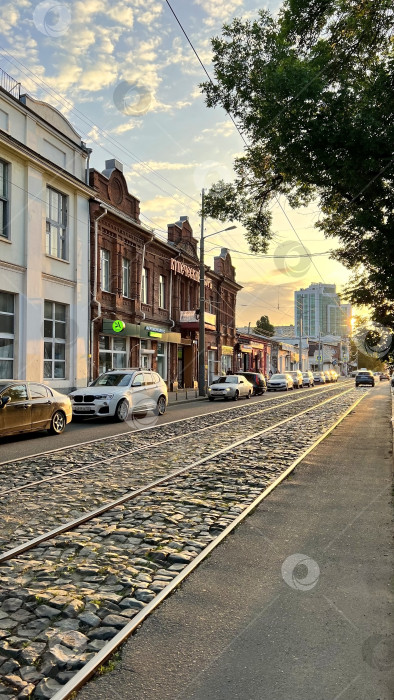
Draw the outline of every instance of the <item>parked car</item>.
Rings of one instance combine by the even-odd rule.
[[[331,383],[333,380],[329,370],[325,370],[324,373],[326,379],[326,383],[327,382]]]
[[[326,382],[326,378],[324,372],[320,371],[317,371],[313,373],[313,375],[315,384],[319,383],[321,384],[325,384]]]
[[[302,372],[303,382],[303,386],[313,387],[314,385],[314,377],[312,371]]]
[[[267,391],[271,391],[282,390],[288,391],[289,389],[294,390],[294,384],[293,379],[288,372],[287,374],[275,374],[268,380],[267,385]]]
[[[208,388],[208,399],[212,401],[217,398],[221,398],[225,400],[231,399],[236,400],[241,397],[250,398],[253,392],[253,385],[244,377],[240,375],[227,375],[217,378]]]
[[[110,416],[121,422],[126,421],[129,416],[134,413],[145,413],[152,410],[158,415],[164,414],[168,401],[167,387],[161,376],[155,372],[139,368],[122,369],[111,370],[102,374],[86,388],[78,389],[70,393],[73,417],[79,419],[95,416]]]
[[[334,383],[338,381],[338,376],[339,376],[335,370],[329,370],[329,374],[330,374],[332,378],[332,382],[334,382]]]
[[[71,403],[68,397],[43,384],[35,382],[8,380],[0,380],[0,437],[4,436],[47,429],[50,434],[56,435],[63,432],[67,423],[71,422],[72,416]]]
[[[252,395],[261,395],[265,393],[267,386],[265,377],[262,373],[252,372],[238,372],[237,375],[242,376],[248,380],[253,386],[253,391]]]
[[[286,372],[292,377],[293,381],[294,388],[302,388],[303,386],[303,375],[301,371],[300,370],[297,370],[293,371]]]
[[[362,370],[357,373],[355,380],[355,386],[367,385],[374,386],[375,384],[375,379],[371,370]]]

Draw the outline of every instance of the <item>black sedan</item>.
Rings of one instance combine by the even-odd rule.
[[[373,374],[372,371],[366,370],[364,371],[358,371],[358,372],[355,379],[355,387],[363,385],[375,386],[375,379]]]
[[[47,430],[52,434],[59,434],[63,432],[66,426],[72,419],[71,401],[68,397],[43,384],[34,382],[7,380],[0,380],[0,437],[41,430]]]

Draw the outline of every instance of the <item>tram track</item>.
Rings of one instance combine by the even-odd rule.
[[[288,395],[270,399],[269,406],[265,407],[266,399],[263,404],[263,408],[255,409],[257,402],[249,406],[240,406],[223,409],[219,411],[183,419],[179,419],[163,425],[157,425],[131,432],[131,442],[139,442],[135,447],[106,457],[80,464],[85,455],[88,459],[91,446],[104,442],[108,443],[108,438],[101,438],[83,443],[52,451],[38,453],[25,458],[20,458],[0,463],[0,468],[9,468],[0,470],[0,497],[46,482],[64,478],[65,476],[108,463],[112,460],[124,458],[136,452],[151,449],[175,440],[184,439],[191,435],[220,427],[267,412],[278,406],[283,406],[307,400],[317,394],[310,392],[301,396],[288,397]],[[24,477],[23,470],[31,471],[36,468],[61,469],[61,473],[51,475],[23,482]],[[345,383],[320,389],[319,396],[328,392],[341,390]],[[111,437],[111,445],[118,437],[123,444],[125,440],[125,432]],[[48,459],[47,465],[36,465],[34,460],[39,458]],[[213,418],[214,422],[200,427],[194,427],[199,422],[209,420]],[[2,482],[7,484],[13,479],[13,486],[9,488],[1,488]],[[14,466],[17,470],[13,474],[9,473]],[[156,432],[162,437],[155,441]],[[81,454],[81,450],[86,448],[87,454]],[[77,453],[74,457],[71,449],[76,449]],[[67,458],[67,462],[62,465],[62,458]],[[172,433],[169,437],[164,437],[168,431]],[[221,418],[224,413],[224,420],[216,420]],[[19,464],[27,461],[28,465]],[[154,434],[147,432],[154,430]],[[17,482],[22,482],[18,487]],[[80,466],[74,466],[78,462]]]
[[[38,697],[34,689],[35,682],[52,684],[53,700],[67,700],[141,623],[144,619],[268,494],[282,482],[301,460],[323,440],[356,406],[369,392],[346,389],[323,400],[231,444],[134,493],[125,496],[76,522],[68,523],[68,530],[48,533],[38,541],[26,543],[22,551],[9,552],[0,557],[0,602],[12,598],[22,603],[18,609],[32,619],[22,623],[10,614],[10,640],[23,640],[20,647],[13,648],[14,658],[22,660],[34,653],[37,672],[44,670],[44,678],[32,682],[32,698]],[[68,645],[72,632],[84,647],[73,651]],[[3,615],[1,629],[8,629]],[[4,642],[0,640],[0,655]]]
[[[207,458],[219,448],[224,449],[242,434],[247,437],[248,432],[255,432],[258,427],[268,427],[279,419],[289,417],[298,411],[300,402],[304,407],[311,407],[323,397],[341,394],[345,389],[342,385],[325,392],[306,394],[296,398],[260,408],[212,425],[205,425],[198,429],[194,420],[192,430],[186,433],[184,427],[190,425],[190,418],[176,423],[180,434],[152,442],[149,438],[145,446],[141,438],[138,447],[109,458],[89,463],[73,469],[14,487],[3,492],[0,512],[3,522],[0,544],[1,550],[30,539],[34,530],[41,532],[54,529],[59,524],[70,519],[70,515],[75,518],[130,491],[146,486],[173,472],[175,464],[192,465],[196,454]],[[227,415],[234,416],[233,408]],[[200,421],[206,423],[205,415]]]

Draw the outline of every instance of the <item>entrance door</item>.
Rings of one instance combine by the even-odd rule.
[[[215,352],[217,351],[209,350],[208,353],[208,386],[213,383],[212,382],[215,374]]]
[[[178,346],[178,375],[177,373],[178,384],[179,388],[183,388],[184,384],[184,357],[183,353],[184,349],[182,346]]]

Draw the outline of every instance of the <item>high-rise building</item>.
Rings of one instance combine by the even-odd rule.
[[[302,331],[302,335],[312,338],[329,335],[340,337],[349,337],[351,326],[350,322],[352,309],[350,304],[341,304],[340,296],[336,293],[336,284],[312,283],[308,288],[299,290],[295,292],[295,331],[297,337]],[[302,318],[302,329],[301,326],[301,316]]]

